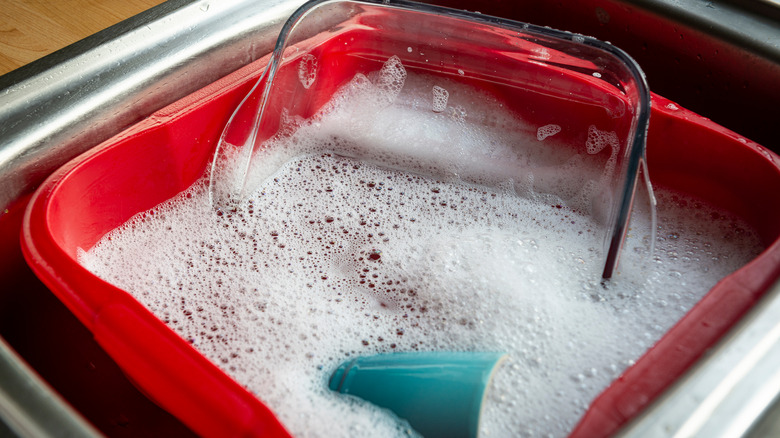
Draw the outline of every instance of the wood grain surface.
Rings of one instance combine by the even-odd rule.
[[[0,76],[10,71],[75,42],[103,29],[159,4],[165,0],[0,0]]]

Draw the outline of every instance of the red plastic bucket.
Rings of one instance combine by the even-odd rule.
[[[175,103],[88,152],[58,170],[40,187],[28,206],[22,230],[22,247],[27,261],[41,279],[94,334],[95,338],[143,391],[202,436],[289,436],[268,408],[199,353],[127,293],[94,276],[77,262],[77,252],[91,248],[103,235],[134,216],[178,194],[203,175],[227,119],[254,82],[268,60],[261,60]],[[757,230],[767,249],[753,261],[717,284],[671,331],[595,400],[572,435],[588,437],[609,435],[644,408],[690,366],[740,318],[780,276],[780,186],[780,156],[676,105],[654,94],[647,153],[653,183],[697,196],[739,215]]]

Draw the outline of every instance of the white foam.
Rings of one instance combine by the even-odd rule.
[[[384,64],[373,82],[375,88],[379,90],[378,96],[389,104],[393,102],[400,93],[405,81],[407,74],[406,70],[403,66],[401,60],[396,56],[392,56]]]
[[[619,141],[616,133],[611,131],[609,132],[599,130],[595,125],[590,125],[588,131],[588,136],[586,142],[586,149],[589,154],[596,154],[600,152],[608,146],[613,151],[619,150]]]
[[[548,124],[538,128],[537,133],[537,140],[542,141],[549,137],[554,135],[560,132],[562,128],[558,125],[554,124]]]
[[[557,154],[548,141],[534,150],[536,131],[497,106],[490,97],[454,84],[408,75],[397,62],[376,74],[358,77],[327,107],[328,112],[273,142],[252,171],[254,192],[237,211],[211,211],[204,181],[174,199],[138,216],[108,235],[79,259],[92,271],[129,292],[220,367],[269,405],[297,437],[403,436],[413,434],[405,423],[368,404],[332,393],[325,387],[329,375],[344,359],[381,352],[425,350],[505,351],[509,354],[488,390],[481,437],[565,436],[595,396],[668,330],[715,282],[757,254],[759,240],[739,221],[686,197],[661,191],[656,255],[647,255],[650,225],[638,216],[632,223],[617,275],[605,289],[599,283],[602,266],[599,225],[566,205],[560,192],[598,182],[618,146],[614,133],[591,126],[582,155]],[[447,111],[429,111],[433,84],[449,91]],[[515,147],[522,137],[534,161]],[[513,173],[521,163],[528,164],[526,171]],[[484,178],[485,169],[498,178]]]
[[[298,74],[299,80],[304,88],[308,90],[315,80],[316,78],[318,66],[317,58],[311,54],[302,55],[298,65]]]
[[[432,87],[432,110],[438,113],[442,112],[446,110],[449,96],[448,91],[444,88],[437,85]]]

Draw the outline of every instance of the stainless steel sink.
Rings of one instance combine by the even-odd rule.
[[[299,0],[238,0],[208,1],[172,0],[0,78],[0,243],[3,249],[0,265],[0,435],[43,436],[69,434],[73,436],[181,436],[191,434],[182,424],[152,403],[132,385],[74,317],[46,289],[25,266],[18,243],[21,216],[29,196],[50,173],[70,159],[170,103],[268,53],[285,18],[303,2]],[[651,89],[777,152],[780,148],[774,125],[780,98],[780,5],[774,0],[735,1],[661,0],[580,0],[565,2],[538,0],[475,2],[471,0],[433,0],[437,4],[520,20],[590,35],[607,40],[629,52],[645,68]],[[667,436],[682,431],[728,431],[727,435],[762,434],[778,429],[768,413],[779,410],[772,405],[780,395],[780,322],[780,283],[776,285],[727,338],[637,420],[622,431],[625,436]]]

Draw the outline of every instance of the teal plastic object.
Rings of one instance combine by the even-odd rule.
[[[359,397],[374,404],[391,410],[399,417],[407,420],[414,429],[426,438],[472,438],[477,436],[482,405],[486,388],[497,365],[506,354],[491,352],[410,352],[406,353],[393,353],[357,358],[344,363],[332,374],[329,385],[331,390]]]

